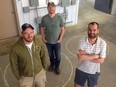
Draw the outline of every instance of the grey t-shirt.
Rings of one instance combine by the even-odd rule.
[[[54,44],[55,44],[59,38],[60,33],[61,31],[61,27],[65,26],[64,25],[62,17],[57,14],[56,14],[54,18],[49,18],[51,17],[47,14],[48,15],[43,16],[41,23],[41,27],[45,27],[45,39],[49,42],[47,43]]]

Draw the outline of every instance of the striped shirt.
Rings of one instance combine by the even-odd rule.
[[[107,46],[106,42],[102,39],[98,37],[98,38],[95,44],[94,45],[90,44],[87,37],[83,38],[80,40],[79,49],[84,50],[86,50],[84,51],[88,54],[96,54],[100,55],[101,58],[106,58],[106,46]],[[85,61],[79,61],[78,64],[78,69],[86,73],[93,74],[97,73],[95,72],[100,72],[100,63],[96,63],[88,60],[83,60]]]

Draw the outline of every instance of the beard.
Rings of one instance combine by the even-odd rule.
[[[54,14],[55,12],[55,10],[50,10],[49,12],[50,14]]]
[[[28,42],[28,43],[33,41],[33,37],[29,37],[25,38],[23,36],[23,40],[26,42]]]
[[[97,38],[98,34],[93,33],[89,33],[88,36],[88,37],[92,39]]]

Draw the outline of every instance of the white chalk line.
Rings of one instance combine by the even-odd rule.
[[[4,79],[3,77],[5,87],[9,87],[9,85],[6,79],[6,76],[7,70],[10,65],[10,63],[8,63],[5,69],[4,74]]]
[[[67,40],[69,41],[67,41],[65,46],[67,50],[72,56],[77,57],[76,54],[73,53],[69,50],[68,45],[68,44],[72,39],[77,38],[84,36],[85,35],[78,35],[80,36],[75,36],[69,39]]]
[[[68,57],[64,54],[61,54],[65,56],[65,57],[68,61],[71,67],[71,72],[69,78],[64,84],[62,87],[65,87],[69,81],[70,81],[73,74],[73,66],[71,62]]]
[[[6,79],[6,73],[8,68],[10,64],[8,63],[4,71],[4,73],[1,68],[0,66],[0,70],[2,74],[4,85],[5,87],[9,87],[9,85]]]

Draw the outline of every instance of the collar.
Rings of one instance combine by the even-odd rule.
[[[88,37],[84,40],[89,44],[90,44],[88,38]],[[98,36],[95,44],[99,41],[99,37]]]

